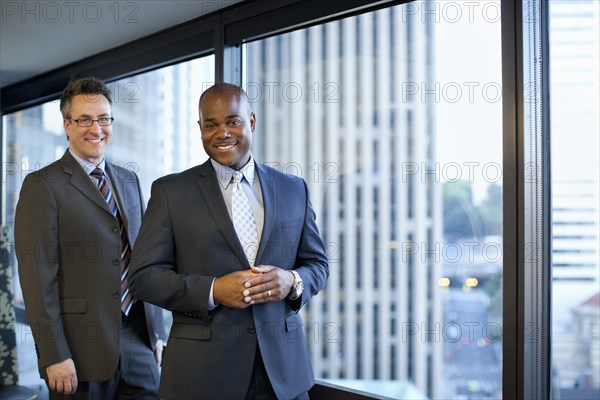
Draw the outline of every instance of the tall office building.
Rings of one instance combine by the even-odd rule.
[[[600,107],[600,3],[595,0],[573,1],[550,1],[550,63],[552,159],[553,255],[553,366],[559,388],[600,388],[600,365],[600,313],[598,309],[598,294],[600,290],[600,172],[599,149],[600,145],[598,111]],[[596,313],[582,312],[591,308]]]
[[[600,66],[599,44],[600,30],[599,2],[591,0],[574,2],[555,1],[551,3],[551,87],[552,139],[554,143],[552,178],[554,187],[553,202],[554,229],[553,234],[554,279],[598,279],[600,253],[598,247],[600,166],[598,158],[599,132],[598,110],[600,106],[600,90],[599,86]]]
[[[256,158],[286,172],[301,176],[307,181],[330,261],[330,278],[324,293],[311,300],[306,317],[308,337],[316,376],[322,378],[410,381],[432,398],[439,398],[442,363],[442,344],[437,323],[442,321],[438,280],[441,269],[427,252],[442,242],[441,195],[434,179],[423,179],[423,174],[407,174],[407,166],[426,166],[435,159],[433,104],[419,96],[407,96],[407,82],[432,83],[432,23],[421,21],[422,13],[412,14],[400,7],[393,7],[246,44],[245,86],[258,118],[253,148]],[[408,251],[415,245],[420,251]]]

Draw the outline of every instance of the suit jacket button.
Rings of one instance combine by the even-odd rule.
[[[113,265],[117,266],[119,265],[119,261],[118,259],[114,259],[113,261]]]
[[[119,231],[119,228],[116,226],[112,228],[112,231],[116,233],[117,232]]]
[[[120,296],[118,292],[115,292],[113,296],[115,299],[119,299]]]
[[[256,332],[256,330],[255,325],[250,325],[247,330],[249,334],[255,334]]]

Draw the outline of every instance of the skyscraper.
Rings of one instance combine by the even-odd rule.
[[[552,209],[553,279],[552,294],[553,370],[555,374],[555,385],[562,390],[600,389],[598,378],[600,371],[597,359],[600,350],[600,320],[597,314],[582,311],[596,306],[600,287],[600,140],[599,136],[600,82],[600,2],[593,0],[571,1],[552,0],[550,4],[550,86],[552,154]],[[563,394],[562,398],[580,398],[582,394]]]

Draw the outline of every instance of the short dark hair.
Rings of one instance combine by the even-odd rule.
[[[103,95],[112,107],[112,94],[104,82],[96,77],[85,77],[70,82],[63,91],[60,101],[60,110],[64,119],[70,118],[71,107],[72,101],[75,96],[83,94],[86,95]]]

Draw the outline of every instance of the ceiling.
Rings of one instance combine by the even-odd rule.
[[[242,1],[234,0],[205,1],[201,0],[144,0],[130,1],[100,0],[94,1],[84,0],[69,2],[29,0],[10,1],[0,0],[0,88],[16,83],[132,41],[184,22],[218,10]]]

